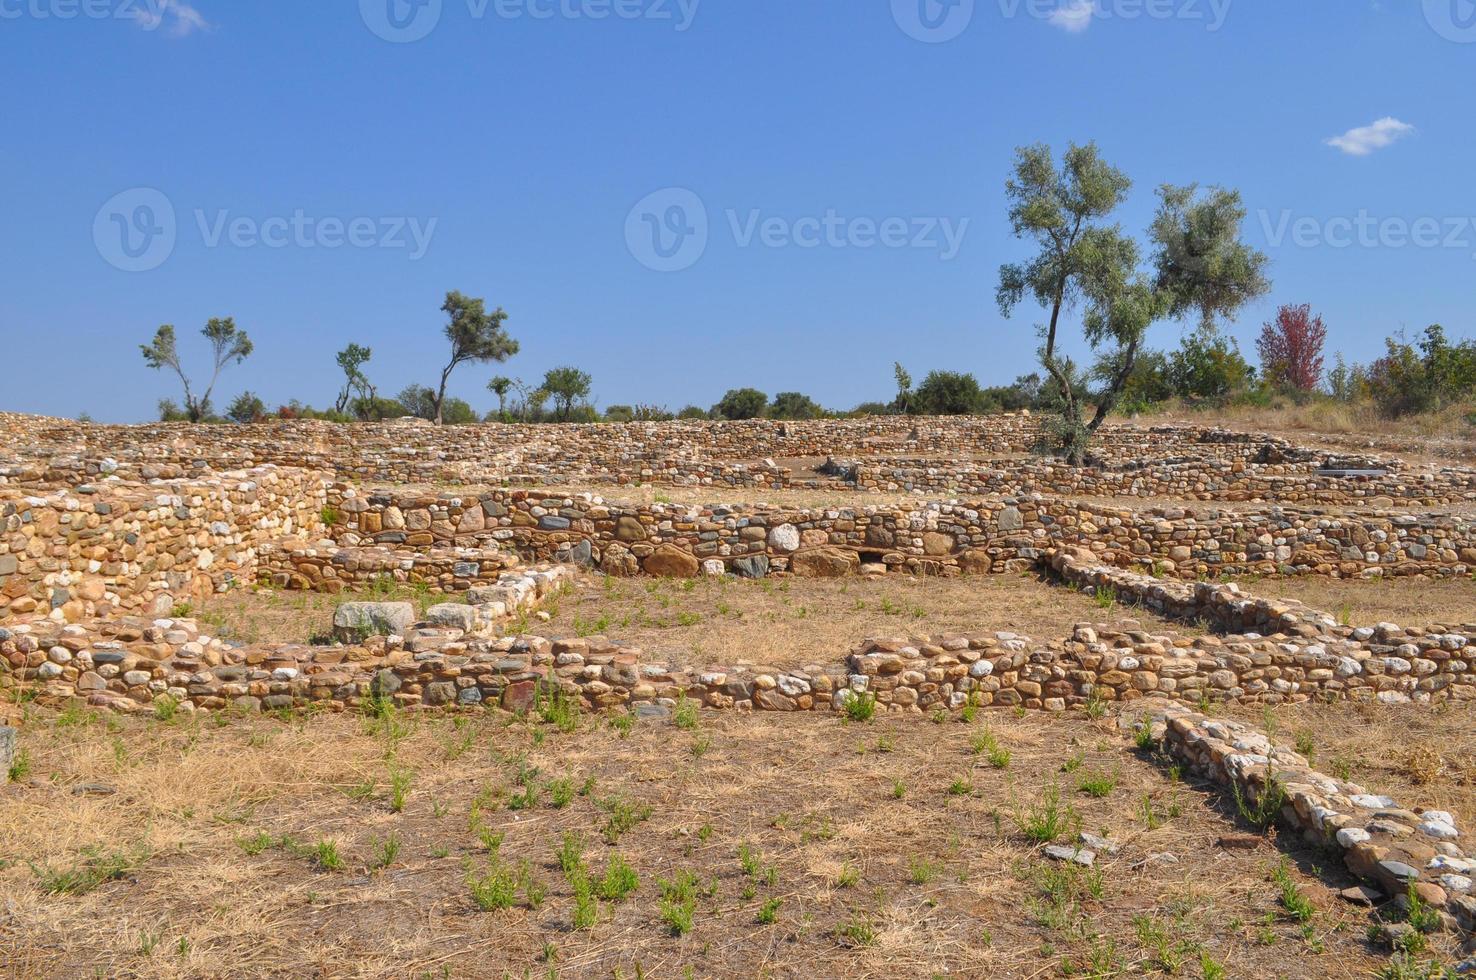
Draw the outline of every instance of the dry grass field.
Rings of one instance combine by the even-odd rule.
[[[691,666],[755,663],[783,667],[839,660],[864,637],[959,631],[1012,631],[1043,640],[1068,636],[1075,624],[1140,614],[1140,610],[1104,606],[1077,591],[1043,584],[1034,573],[933,580],[897,574],[883,578],[743,580],[735,579],[622,579],[587,574],[541,606],[548,618],[528,616],[507,624],[507,632],[535,631],[551,637],[600,635]],[[364,597],[412,600],[422,611],[428,604],[458,599],[402,586],[391,590],[330,595],[262,590],[228,593],[191,607],[188,612],[215,626],[221,636],[248,641],[273,640],[304,643],[331,632],[333,610],[340,602]]]
[[[1099,977],[1136,976],[1342,978],[1372,974],[1387,957],[1366,943],[1370,912],[1342,903],[1330,890],[1350,883],[1320,853],[1239,827],[1226,800],[1134,748],[1109,719],[1000,712],[937,724],[915,716],[852,723],[835,716],[688,716],[628,723],[619,716],[520,720],[499,714],[126,719],[12,706],[27,740],[26,772],[0,790],[0,957],[6,976],[209,977]],[[1079,830],[1110,837],[1121,848],[1089,870],[1044,860],[1042,843],[1071,840]],[[1425,718],[1426,734],[1451,738],[1469,730],[1469,712]],[[1298,923],[1281,899],[1286,882],[1312,904],[1311,920]],[[1306,722],[1335,727],[1336,710]]]

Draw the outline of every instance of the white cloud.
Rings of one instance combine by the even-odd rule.
[[[1071,33],[1081,33],[1089,28],[1096,11],[1096,0],[1062,0],[1061,4],[1047,18],[1049,23]]]
[[[1384,117],[1367,126],[1354,128],[1340,136],[1329,138],[1325,142],[1347,154],[1355,156],[1366,156],[1379,149],[1385,148],[1398,140],[1415,132],[1415,127],[1392,117]]]
[[[211,26],[201,13],[184,0],[140,0],[134,15],[136,22],[145,30],[152,31],[164,26],[169,36],[182,37],[198,31],[209,30]]]

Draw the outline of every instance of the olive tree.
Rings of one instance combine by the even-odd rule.
[[[174,325],[165,324],[159,327],[151,343],[139,346],[148,367],[156,370],[168,368],[180,378],[184,391],[184,414],[189,421],[198,422],[209,416],[213,389],[223,369],[233,362],[240,363],[253,352],[254,345],[245,332],[238,330],[232,317],[210,319],[200,333],[211,343],[213,367],[209,382],[198,397],[194,393],[188,376],[184,373],[178,352]]]
[[[1238,192],[1214,187],[1201,196],[1196,185],[1160,187],[1158,212],[1147,233],[1153,248],[1149,270],[1142,270],[1139,245],[1108,219],[1126,198],[1132,181],[1101,158],[1094,144],[1069,146],[1058,169],[1049,147],[1040,144],[1018,150],[1013,174],[1006,186],[1011,224],[1016,237],[1035,241],[1039,251],[1027,263],[1003,265],[996,300],[1007,318],[1028,294],[1050,314],[1039,330],[1043,341],[1039,356],[1059,399],[1059,416],[1052,429],[1059,452],[1071,465],[1084,465],[1089,442],[1114,407],[1134,368],[1148,327],[1156,321],[1198,314],[1202,325],[1213,325],[1217,317],[1232,318],[1244,304],[1268,291],[1265,255],[1240,241],[1240,228],[1246,213]],[[1084,373],[1061,349],[1062,317],[1081,307],[1085,341],[1102,357],[1098,390],[1083,393]],[[1090,422],[1084,418],[1086,400],[1096,405]]]
[[[484,299],[467,297],[456,290],[448,293],[441,309],[449,316],[444,331],[451,346],[451,358],[441,374],[439,385],[432,398],[435,422],[439,425],[444,421],[442,408],[449,378],[456,367],[465,362],[505,361],[519,351],[519,344],[505,332],[504,327],[508,314],[500,307],[490,313],[486,312]]]

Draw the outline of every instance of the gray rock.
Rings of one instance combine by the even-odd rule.
[[[571,521],[567,518],[555,515],[547,515],[539,518],[539,527],[545,530],[568,530],[571,526]]]
[[[1008,532],[1021,530],[1024,526],[1023,516],[1017,507],[1010,506],[1004,508],[1000,513],[998,519],[998,527],[1001,532]]]
[[[557,560],[564,563],[569,563],[589,567],[593,565],[593,551],[592,544],[587,538],[570,547],[560,550],[556,556]]]
[[[334,614],[334,637],[346,642],[359,642],[368,637],[382,635],[403,635],[416,620],[413,604],[406,602],[348,602],[338,606]]]
[[[8,773],[16,755],[17,730],[13,728],[0,726],[0,773]]]
[[[1099,853],[1114,855],[1120,851],[1120,845],[1104,837],[1083,831],[1080,835],[1081,844],[1086,848]]]
[[[376,673],[371,686],[372,693],[379,698],[388,697],[399,691],[402,686],[401,678],[391,669],[381,669]]]
[[[1053,860],[1072,863],[1085,867],[1092,867],[1096,859],[1096,853],[1083,848],[1060,845],[1051,845],[1044,848],[1044,854]]]
[[[751,579],[762,579],[768,574],[770,563],[769,559],[766,555],[745,556],[734,560],[732,566],[734,573],[741,577]]]
[[[436,626],[447,626],[470,632],[476,629],[480,622],[480,617],[475,607],[469,605],[454,603],[443,603],[431,607],[426,611],[425,621]]]

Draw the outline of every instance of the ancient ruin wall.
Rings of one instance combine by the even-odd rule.
[[[341,545],[375,544],[416,549],[448,545],[513,549],[528,559],[584,561],[610,574],[696,575],[705,569],[757,576],[771,570],[808,575],[846,574],[868,563],[925,574],[1004,571],[1025,567],[1049,548],[1069,546],[1089,547],[1103,563],[1153,565],[1161,574],[1186,578],[1245,571],[1358,575],[1366,572],[1464,574],[1476,566],[1476,524],[1459,517],[1370,513],[1338,515],[1284,508],[1240,512],[1175,508],[1131,510],[1073,501],[1033,497],[998,497],[966,503],[938,503],[919,507],[787,508],[770,506],[696,507],[664,504],[622,505],[588,495],[550,496],[531,490],[494,490],[464,495],[369,491],[337,483],[328,491],[331,505],[344,519],[328,531]]]
[[[258,554],[267,543],[283,535],[319,532],[326,497],[323,475],[302,470],[267,468],[146,484],[104,481],[70,490],[31,494],[0,487],[0,617],[55,609],[71,621],[110,610],[135,610],[191,595],[198,595],[256,579]]]

